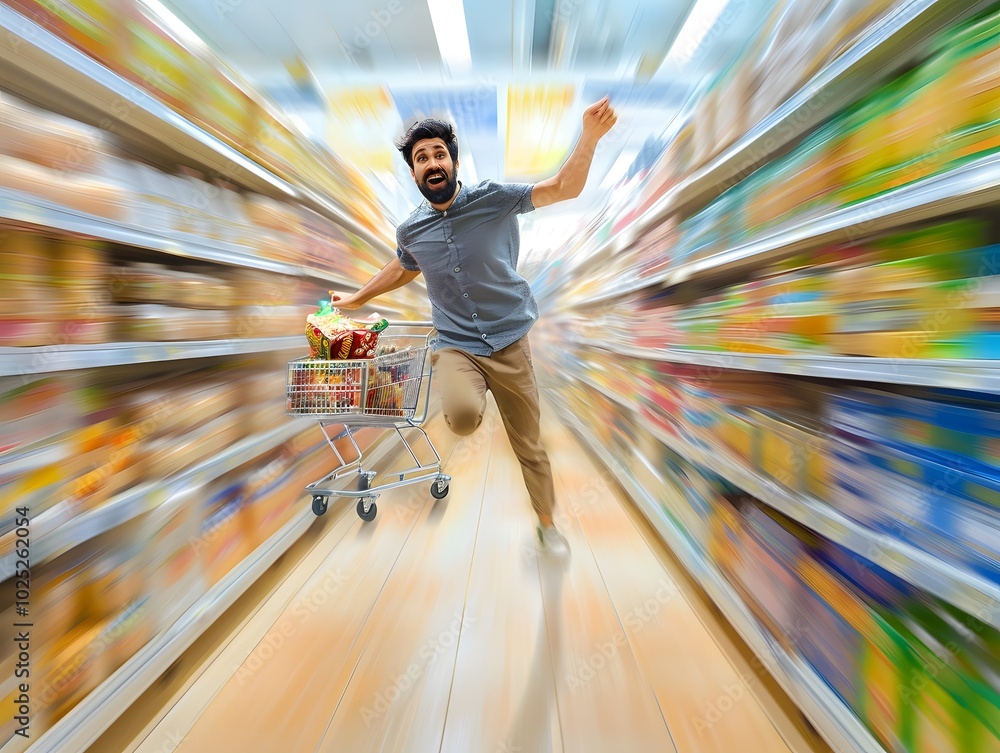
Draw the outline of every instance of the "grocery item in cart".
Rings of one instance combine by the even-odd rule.
[[[313,358],[295,362],[289,373],[289,408],[296,411],[303,411],[307,413],[334,414],[354,413],[360,411],[362,383],[364,377],[363,368],[355,364],[332,364],[321,359]]]
[[[377,415],[404,416],[403,403],[404,396],[403,391],[403,378],[399,379],[394,378],[392,370],[371,368],[369,375],[366,403],[365,407],[370,412]]]
[[[310,357],[319,360],[339,360],[372,358],[375,354],[379,334],[389,324],[384,318],[367,325],[358,322],[346,316],[331,306],[328,301],[324,301],[317,312],[307,317],[306,334],[310,347]]]

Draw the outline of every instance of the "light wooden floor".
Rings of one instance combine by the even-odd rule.
[[[479,432],[459,441],[437,420],[427,427],[453,478],[449,497],[435,502],[424,484],[384,493],[375,522],[362,524],[347,501],[338,503],[283,560],[187,654],[175,672],[156,685],[90,749],[91,753],[346,752],[550,753],[796,751],[827,751],[689,580],[631,505],[621,500],[612,481],[565,429],[546,420],[545,440],[555,470],[560,522],[573,550],[567,563],[534,551],[533,516],[517,465],[491,401],[491,410]]]

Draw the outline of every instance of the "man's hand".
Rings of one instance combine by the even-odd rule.
[[[610,106],[608,96],[587,108],[584,113],[582,134],[575,148],[556,175],[535,184],[531,194],[532,205],[537,209],[559,202],[577,198],[584,189],[592,162],[599,140],[608,133],[617,121],[617,115]]]
[[[583,138],[594,144],[610,131],[617,121],[617,115],[609,103],[609,99],[606,95],[602,100],[592,105],[585,110],[583,118]]]
[[[364,306],[364,301],[360,300],[358,294],[352,293],[342,293],[332,290],[329,291],[331,304],[337,308],[344,310],[355,310]]]

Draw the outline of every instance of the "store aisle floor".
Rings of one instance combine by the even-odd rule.
[[[757,750],[770,752],[826,750],[673,561],[630,503],[619,501],[616,484],[565,429],[547,420],[544,437],[555,469],[560,522],[573,550],[567,561],[535,551],[532,511],[516,463],[493,404],[480,431],[459,441],[436,419],[428,427],[453,479],[448,498],[435,502],[422,484],[383,494],[375,522],[362,524],[347,501],[329,512],[315,541],[252,608],[238,609],[227,634],[220,625],[213,645],[184,680],[146,694],[141,705],[93,745],[90,751],[295,753],[308,752],[576,753]]]

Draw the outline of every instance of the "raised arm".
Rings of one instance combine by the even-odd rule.
[[[556,175],[533,186],[531,198],[533,206],[537,208],[578,197],[585,187],[597,144],[603,136],[607,134],[616,122],[617,117],[610,105],[607,97],[589,107],[584,113],[582,134],[575,148]]]
[[[345,310],[351,310],[359,308],[378,296],[404,286],[420,275],[420,271],[409,271],[404,268],[397,257],[393,259],[356,293],[348,294],[330,290],[331,301],[336,307]]]

